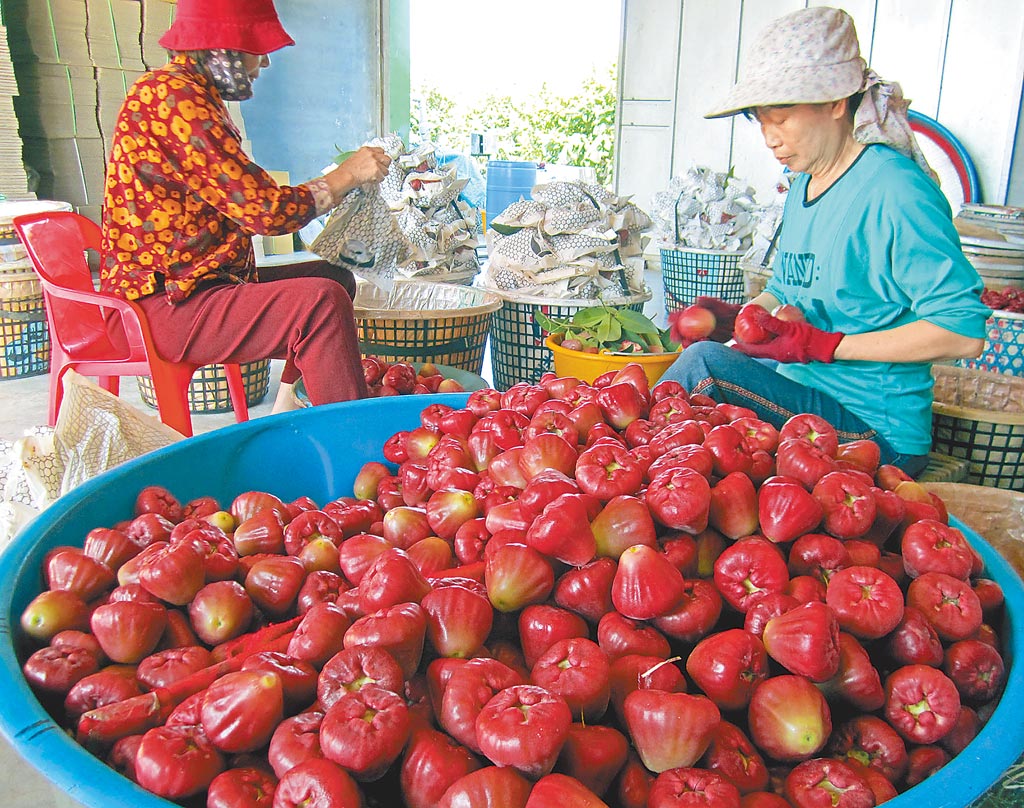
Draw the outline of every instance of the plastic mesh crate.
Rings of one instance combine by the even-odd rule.
[[[710,296],[732,303],[743,303],[746,299],[746,281],[739,263],[744,252],[736,252],[682,248],[678,249],[663,248],[659,251],[665,292],[665,311],[669,313],[688,306],[699,296]]]
[[[954,367],[936,366],[934,370],[936,381],[932,428],[933,449],[943,454],[966,460],[969,464],[967,483],[1017,490],[1024,488],[1024,378]]]
[[[564,301],[554,302],[549,298],[537,298],[505,299],[503,306],[492,315],[490,349],[494,385],[497,390],[506,390],[517,382],[536,383],[544,372],[553,370],[553,355],[545,345],[546,334],[534,320],[534,309],[539,308],[544,314],[557,319],[569,319],[580,309],[600,304],[596,301]],[[651,299],[651,292],[622,299],[610,305],[642,312],[644,303]]]
[[[188,388],[188,398],[190,411],[194,413],[217,413],[228,412],[233,409],[227,384],[227,378],[222,365],[217,364],[202,367],[196,371]],[[261,360],[256,362],[241,364],[240,368],[245,389],[247,405],[253,406],[261,402],[269,390],[270,372],[270,360]],[[143,401],[153,408],[157,407],[155,393],[151,378],[147,376],[137,377],[140,395]]]
[[[0,273],[0,379],[25,377],[48,373],[51,347],[40,280],[35,272]]]
[[[361,284],[353,301],[362,356],[377,356],[389,362],[431,362],[480,374],[492,315],[502,307],[502,300],[496,295],[454,284],[410,281],[396,284],[390,294],[369,284]]]
[[[974,359],[960,360],[956,363],[961,367],[1024,377],[1024,315],[1006,311],[995,311],[986,323],[986,341],[982,354]]]

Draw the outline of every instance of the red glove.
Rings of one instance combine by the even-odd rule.
[[[828,332],[814,327],[803,321],[783,321],[764,311],[756,315],[757,324],[776,336],[769,342],[758,344],[735,342],[734,348],[751,357],[769,359],[784,363],[805,363],[813,361],[828,363],[833,362],[835,350],[845,335],[839,332]]]

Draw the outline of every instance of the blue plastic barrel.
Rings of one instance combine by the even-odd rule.
[[[535,162],[525,161],[489,160],[488,163],[486,181],[486,211],[488,224],[507,207],[521,198],[530,199],[532,189],[536,181],[537,166]]]

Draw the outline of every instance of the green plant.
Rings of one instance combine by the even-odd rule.
[[[470,132],[501,131],[502,137],[497,153],[489,156],[499,159],[521,159],[594,168],[598,181],[606,185],[612,182],[614,150],[616,99],[615,71],[612,67],[604,80],[595,76],[585,80],[578,92],[565,95],[556,94],[545,85],[535,96],[525,99],[491,95],[474,105],[464,105],[434,88],[421,89],[411,119],[411,139],[441,143],[463,150]]]
[[[680,346],[671,339],[668,329],[660,329],[647,317],[633,310],[606,306],[596,306],[578,309],[569,319],[551,318],[539,308],[534,308],[534,318],[539,327],[554,337],[567,349],[617,353],[657,353],[678,351]]]

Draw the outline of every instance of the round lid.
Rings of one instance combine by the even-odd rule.
[[[0,201],[0,225],[10,225],[17,216],[46,212],[67,211],[72,211],[72,205],[62,201],[40,200],[33,200],[15,201]]]

